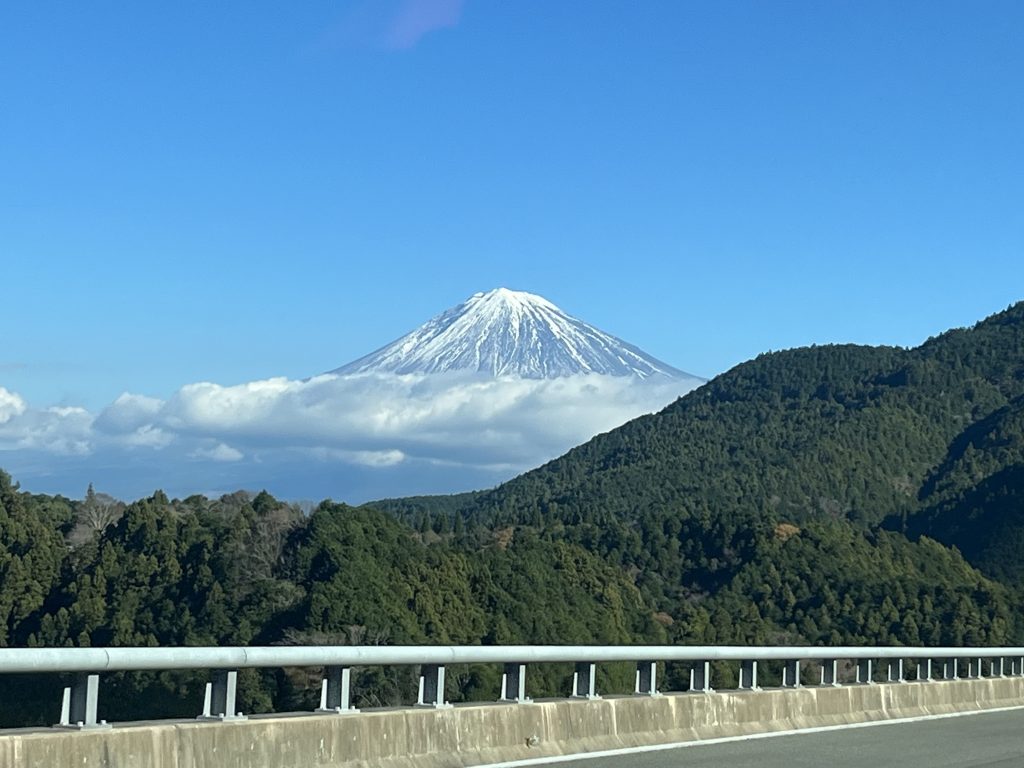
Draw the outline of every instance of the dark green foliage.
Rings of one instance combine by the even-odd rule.
[[[629,572],[648,603],[662,612],[673,638],[681,642],[1001,642],[1018,636],[1009,608],[1018,598],[978,576],[962,559],[930,540],[914,544],[872,528],[884,520],[955,544],[988,573],[1016,587],[1023,560],[1019,473],[990,474],[1024,459],[1020,403],[1024,387],[1024,303],[968,329],[949,332],[913,350],[843,346],[815,347],[765,355],[725,373],[657,414],[640,418],[492,491],[468,496],[457,511],[441,499],[420,500],[417,510],[463,518],[467,531],[507,527],[532,530],[546,540],[578,545]],[[972,513],[995,535],[986,535],[970,523]],[[984,436],[990,449],[977,449]]]
[[[423,514],[434,517],[445,515],[453,518],[456,512],[472,503],[482,492],[469,492],[449,495],[417,496],[375,501],[362,505],[389,513],[410,525],[415,525]]]
[[[314,512],[295,543],[294,580],[307,594],[300,608],[304,630],[335,633],[353,625],[363,627],[373,635],[401,643],[459,644],[472,642],[482,636],[485,620],[482,610],[473,603],[469,580],[470,566],[465,555],[422,545],[408,528],[375,511],[325,503]]]
[[[908,534],[915,537],[926,534],[959,549],[969,561],[990,577],[1018,588],[1024,587],[1024,398],[1017,399],[968,427],[952,443],[946,458],[928,479],[921,492],[922,511],[905,521],[889,521],[893,528],[904,522]]]
[[[478,535],[472,544],[453,540],[454,532],[420,534],[381,512],[325,502],[308,517],[267,495],[232,494],[213,501],[200,497],[172,501],[160,492],[103,516],[105,524],[80,525],[98,494],[78,503],[19,493],[6,475],[0,475],[3,601],[11,630],[5,642],[33,645],[219,645],[319,643],[462,644],[506,642],[637,642],[651,636],[650,611],[627,576],[588,552],[563,542],[549,547],[527,532]],[[203,673],[136,673],[104,676],[103,716],[113,720],[153,716],[194,716],[202,703]],[[308,670],[246,671],[240,678],[241,709],[258,712],[312,704],[320,681]],[[0,716],[4,723],[45,723],[55,719],[59,688],[56,679],[0,679]],[[406,704],[416,693],[414,670],[358,670],[355,699],[364,706]],[[484,666],[451,670],[448,698],[497,698],[501,669]],[[565,693],[569,671],[553,667],[530,677],[534,695]],[[625,689],[632,679],[628,670],[603,671],[608,688]],[[12,698],[13,685],[30,694]]]
[[[69,511],[60,499],[47,499],[42,503],[36,498],[20,493],[8,474],[0,470],[0,646],[19,645],[32,642],[33,638],[29,633],[33,620],[58,584],[64,560],[64,543],[60,528],[69,516]]]

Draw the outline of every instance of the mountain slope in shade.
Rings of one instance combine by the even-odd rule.
[[[330,372],[336,374],[369,373],[419,374],[464,371],[496,376],[513,376],[538,379],[593,373],[608,375],[691,380],[695,386],[704,380],[674,368],[646,354],[642,350],[569,315],[547,300],[534,294],[499,288],[485,293],[477,293],[463,303],[440,314],[410,333],[374,352]]]

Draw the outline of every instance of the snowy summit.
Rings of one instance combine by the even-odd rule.
[[[553,378],[586,373],[647,378],[691,379],[696,384],[703,380],[678,370],[646,354],[638,348],[569,315],[547,300],[535,294],[499,288],[488,292],[475,294],[463,303],[440,314],[410,333],[372,353],[330,372],[336,374],[369,373],[420,374],[459,371],[468,371],[494,376],[508,376],[536,379]]]

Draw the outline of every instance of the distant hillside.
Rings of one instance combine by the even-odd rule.
[[[772,631],[814,642],[833,637],[897,640],[933,637],[943,621],[961,641],[972,632],[1008,632],[1007,617],[973,615],[969,583],[994,592],[956,554],[924,539],[916,544],[873,528],[884,520],[916,521],[935,493],[956,481],[957,491],[980,503],[996,492],[1014,509],[1020,475],[1010,470],[989,481],[1010,483],[1010,488],[978,485],[985,473],[957,463],[957,446],[993,419],[1018,436],[1021,426],[1011,418],[1024,391],[1024,304],[1018,304],[968,329],[947,332],[914,349],[821,346],[762,355],[712,380],[659,413],[641,417],[491,491],[469,497],[458,513],[464,524],[540,531],[549,540],[568,540],[630,572],[648,600],[670,615],[686,619],[691,634],[705,611],[708,637],[737,637],[722,625],[739,630],[729,616],[757,614],[741,631]],[[938,518],[913,530],[955,545],[963,541],[960,529]],[[867,606],[886,601],[887,623],[881,628]],[[991,549],[962,547],[970,557],[996,556]],[[1005,531],[998,544],[1024,555]],[[1015,583],[1005,569],[989,568],[986,572]],[[938,603],[954,603],[936,624]],[[1003,466],[1005,457],[987,460],[994,470]],[[437,498],[431,502],[442,516],[446,505]],[[1013,531],[1017,522],[999,513]],[[1013,560],[999,549],[1000,562]]]
[[[389,513],[410,524],[418,524],[424,519],[429,519],[439,515],[452,516],[471,505],[483,492],[473,491],[460,494],[416,496],[371,501],[361,506]]]
[[[987,417],[972,424],[952,441],[947,456],[928,479],[921,491],[921,511],[903,521],[907,534],[915,538],[926,535],[958,548],[972,563],[989,576],[1016,587],[1024,587],[1024,398],[1018,398]],[[895,520],[891,527],[899,527]]]
[[[1024,302],[967,330],[953,331],[912,350],[850,346],[821,346],[762,355],[725,373],[655,415],[641,417],[479,497],[465,513],[518,522],[542,516],[568,521],[597,511],[625,522],[671,504],[683,515],[698,515],[705,509],[719,519],[748,515],[795,522],[827,516],[874,524],[893,512],[916,511],[918,492],[960,432],[1024,394]]]

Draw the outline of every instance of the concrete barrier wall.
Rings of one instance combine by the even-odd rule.
[[[167,721],[118,725],[112,729],[80,732],[43,729],[0,731],[0,768],[139,768],[349,768],[376,766],[386,768],[443,768],[545,756],[792,729],[1024,705],[1024,677],[753,691],[668,694],[656,697],[613,697],[595,700],[558,700],[521,704],[469,705],[440,710],[412,709],[369,711],[345,715],[274,715],[224,723]]]

